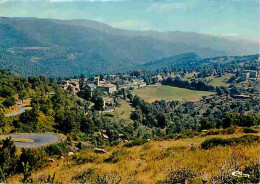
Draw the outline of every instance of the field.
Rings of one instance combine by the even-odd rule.
[[[192,90],[181,88],[169,86],[155,85],[153,86],[149,86],[139,89],[137,89],[133,90],[133,94],[136,95],[137,95],[143,99],[148,102],[152,102],[158,100],[163,100],[170,101],[174,100],[183,101],[198,101],[202,96],[206,96],[214,94],[213,92],[202,91]]]
[[[121,183],[155,183],[159,180],[164,180],[169,172],[186,167],[187,167],[199,174],[188,183],[201,183],[197,181],[202,178],[212,184],[211,178],[220,176],[222,172],[227,172],[234,167],[238,169],[243,169],[251,163],[258,163],[259,159],[259,151],[258,144],[244,145],[240,144],[235,146],[219,146],[209,150],[200,149],[200,144],[207,139],[214,137],[220,137],[224,138],[239,137],[245,134],[237,131],[235,134],[229,135],[214,135],[200,136],[190,138],[174,140],[151,141],[140,146],[135,146],[131,148],[126,148],[122,146],[122,144],[116,147],[110,147],[104,148],[109,152],[106,154],[96,154],[91,150],[83,150],[76,154],[74,158],[66,156],[64,160],[60,160],[54,157],[55,162],[51,164],[45,169],[36,171],[33,175],[34,178],[39,178],[47,174],[56,174],[55,182],[72,183],[77,176],[80,177],[85,172],[88,179],[106,175],[109,178],[122,178]],[[21,179],[21,175],[15,175],[10,182],[18,181]],[[118,153],[113,161],[105,161],[109,158],[111,158],[112,153]]]
[[[218,86],[222,86],[226,87],[230,85],[229,83],[226,83],[231,76],[233,75],[229,74],[231,75],[226,74],[228,75],[224,75],[220,77],[216,77],[210,76],[212,77],[206,77],[207,80],[212,80],[210,83],[211,85],[215,87]]]
[[[118,118],[122,120],[128,120],[126,121],[130,120],[130,116],[131,112],[135,109],[133,108],[129,105],[129,103],[124,100],[122,100],[121,103],[120,107],[116,107],[114,113],[117,117]]]

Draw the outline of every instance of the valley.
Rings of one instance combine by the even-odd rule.
[[[22,77],[6,70],[1,70],[0,75],[0,127],[0,158],[9,158],[1,161],[0,180],[13,183],[19,182],[70,183],[176,183],[205,183],[238,181],[247,182],[258,182],[259,170],[256,169],[260,160],[258,156],[260,110],[259,85],[259,55],[241,56],[225,58],[221,57],[201,59],[197,60],[197,55],[193,53],[188,53],[183,55],[170,57],[159,61],[153,62],[147,70],[141,69],[118,73],[93,75],[89,77],[82,75],[71,78]]]
[[[255,0],[95,0],[0,0],[0,183],[25,184],[185,184],[253,184],[260,183],[260,104],[259,1]]]

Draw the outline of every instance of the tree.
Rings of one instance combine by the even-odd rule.
[[[97,96],[93,98],[94,108],[99,111],[103,111],[104,109],[104,104],[105,106],[104,102],[103,97],[99,96]]]
[[[100,74],[100,76],[99,74],[100,80],[104,80],[104,74]]]
[[[7,97],[3,103],[4,106],[8,108],[14,105],[15,105],[15,101],[14,97]]]
[[[160,128],[165,128],[168,124],[169,122],[165,114],[164,113],[160,113],[156,115],[156,117],[157,123]]]
[[[7,137],[4,141],[3,139],[3,144],[1,148],[0,149],[0,167],[2,171],[4,176],[1,176],[6,178],[8,176],[15,173],[17,164],[18,158],[16,154],[16,145],[15,147],[13,140],[10,138],[12,137]],[[3,180],[5,178],[0,178],[0,180]]]
[[[26,110],[25,112],[21,114],[19,118],[21,123],[22,123],[22,128],[23,126],[24,131],[34,132],[37,131],[38,127],[39,111],[39,109],[37,105],[33,105],[32,109],[30,110]]]
[[[84,86],[85,82],[85,77],[82,73],[82,75],[80,75],[79,82],[79,86],[80,90],[82,90]]]
[[[93,134],[95,130],[95,126],[92,120],[90,120],[85,117],[81,120],[81,122],[80,127],[81,131],[89,134]]]
[[[210,129],[215,127],[215,124],[213,122],[212,123],[208,117],[203,117],[200,122],[202,131],[204,129]]]
[[[23,102],[27,95],[27,92],[24,90],[23,90],[17,95],[19,95],[19,99],[23,100],[22,101],[22,105],[23,103]]]

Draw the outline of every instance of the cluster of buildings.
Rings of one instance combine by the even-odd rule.
[[[110,80],[104,80],[106,79],[100,80],[100,78],[99,77],[95,77],[94,80],[88,80],[86,79],[83,86],[83,90],[89,90],[92,92],[97,88],[102,88],[105,93],[111,94],[123,88],[128,88],[137,89],[142,88],[146,86],[146,84],[143,79],[134,79],[130,81],[126,80],[124,80],[122,85],[120,85],[116,86],[116,85],[112,83],[112,81],[115,82],[117,78],[117,76],[115,75],[113,75]],[[69,79],[61,81],[61,86],[63,90],[70,90],[75,94],[80,91],[80,84],[79,79]]]
[[[75,94],[80,91],[79,80],[77,79],[72,79],[68,80],[69,79],[61,81],[61,85],[60,85],[63,90],[70,90]]]
[[[249,79],[250,78],[257,78],[258,76],[258,71],[256,70],[246,70],[242,73],[241,80],[244,81],[245,81]]]

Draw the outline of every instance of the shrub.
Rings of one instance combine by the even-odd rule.
[[[136,139],[134,140],[124,144],[124,147],[130,147],[142,145],[146,143],[147,142],[149,142],[145,139]]]
[[[22,171],[23,169],[23,165],[22,163],[26,164],[27,162],[29,165],[29,167],[33,170],[31,171],[38,169],[38,168],[42,168],[46,166],[42,161],[43,157],[45,156],[45,152],[41,149],[32,149],[28,148],[28,149],[23,148],[21,153],[19,162],[18,167],[19,165],[19,170]]]
[[[3,103],[4,106],[8,108],[14,105],[15,105],[15,101],[14,97],[7,97]]]
[[[76,158],[76,161],[77,165],[78,164],[93,163],[97,161],[98,157],[93,155],[83,156],[85,155],[79,155],[81,156],[76,156],[75,160]]]
[[[120,149],[120,150],[113,152],[111,156],[104,160],[106,162],[115,163],[119,162],[119,161],[124,159],[126,156],[127,155],[131,152],[124,149]]]
[[[243,132],[246,133],[257,133],[259,132],[255,130],[250,128],[247,128],[243,129]]]
[[[230,143],[229,141],[221,138],[212,138],[210,139],[209,139],[205,141],[201,144],[201,147],[204,149],[209,149],[220,145],[222,146],[229,145]]]
[[[179,169],[170,173],[167,177],[167,179],[163,181],[158,181],[157,184],[169,184],[182,183],[186,183],[188,179],[194,178],[196,175],[196,173],[188,168],[186,166],[185,168]]]
[[[242,172],[243,174],[247,174],[250,176],[248,177],[237,177],[229,175],[228,175],[222,179],[221,184],[232,183],[259,183],[260,181],[260,173],[259,164],[257,163],[246,167]]]
[[[94,181],[94,176],[95,178],[94,174],[95,170],[92,168],[87,169],[89,170],[84,171],[73,178],[76,182],[74,183],[91,183],[89,182]]]
[[[60,155],[65,154],[69,152],[69,148],[67,147],[65,143],[56,143],[58,144],[53,144],[46,147],[45,150],[45,151],[49,156],[54,155]]]
[[[209,149],[220,145],[223,146],[229,145],[242,144],[247,145],[252,143],[255,142],[259,141],[259,136],[249,135],[245,135],[239,138],[232,138],[228,139],[218,138],[212,138],[204,141],[201,145],[202,148],[205,149]]]
[[[236,127],[234,126],[229,127],[227,130],[226,128],[226,133],[229,134],[234,134],[236,130]]]
[[[250,176],[249,178],[250,182],[251,183],[260,183],[260,172],[259,163],[255,163],[257,164],[254,164],[245,168],[243,172],[243,173],[251,175]]]

